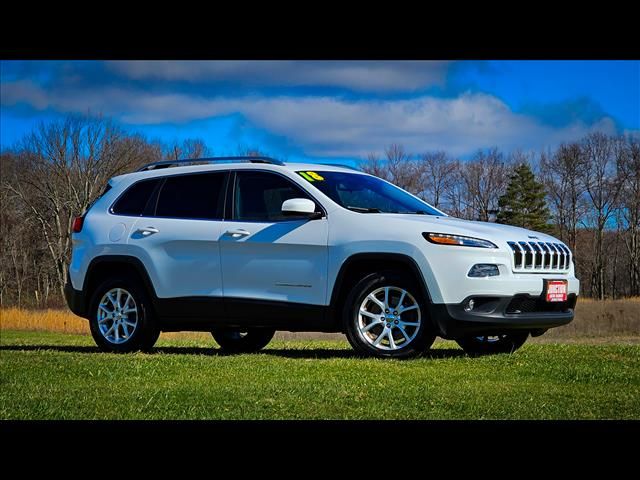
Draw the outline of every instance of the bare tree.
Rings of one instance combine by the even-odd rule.
[[[604,232],[616,210],[621,186],[616,170],[614,143],[613,139],[601,133],[593,133],[588,135],[582,143],[581,150],[585,158],[580,172],[589,203],[589,214],[585,217],[595,231],[595,238],[593,250],[592,289],[596,298],[601,299],[605,297],[605,289],[606,285],[605,276],[606,260],[604,252]]]
[[[618,169],[621,181],[620,210],[618,225],[624,232],[624,243],[629,257],[629,294],[635,296],[640,295],[640,141],[636,138],[629,136],[617,141],[617,149]]]
[[[65,120],[42,125],[24,140],[18,153],[20,168],[15,170],[13,178],[4,184],[5,188],[23,203],[29,215],[37,224],[55,267],[56,283],[62,295],[66,280],[67,268],[70,251],[70,229],[73,217],[81,214],[104,187],[108,179],[140,163],[141,154],[144,150],[144,144],[140,139],[128,136],[110,121],[97,117],[70,117]]]
[[[422,190],[417,194],[422,198],[438,208],[442,208],[443,204],[446,200],[446,194],[452,187],[456,179],[455,173],[457,168],[457,163],[452,159],[443,151],[437,151],[433,152],[428,152],[422,155],[417,165],[417,172]]]
[[[239,144],[236,148],[236,155],[240,156],[257,157],[265,156],[269,156],[261,147],[257,146],[250,146],[243,144]]]
[[[17,303],[18,307],[22,307],[23,294],[26,281],[30,273],[30,267],[28,255],[28,251],[21,246],[19,237],[13,237],[9,239],[10,247],[9,252],[13,269],[15,281],[15,285],[17,296]]]
[[[459,160],[455,160],[451,175],[451,180],[444,194],[445,199],[447,206],[446,213],[447,213],[455,217],[466,219],[473,219],[473,214],[467,205],[467,196],[468,196],[465,179],[463,174],[464,164]]]
[[[375,153],[369,153],[366,160],[362,164],[361,162],[360,168],[365,172],[385,179],[390,180],[391,176],[385,164],[381,160],[379,155]]]
[[[173,143],[161,147],[162,151],[162,156],[164,160],[176,160],[197,158],[201,158],[209,155],[207,147],[203,141],[199,139],[186,139],[181,142],[174,141]]]
[[[418,175],[416,169],[415,163],[411,161],[409,154],[405,151],[403,146],[399,144],[392,144],[384,150],[387,162],[387,166],[392,180],[396,185],[413,193],[417,193],[420,189]]]
[[[472,161],[461,163],[461,173],[466,191],[464,198],[465,210],[469,213],[465,216],[482,221],[489,221],[491,213],[497,211],[499,197],[504,193],[509,180],[509,169],[504,160],[501,152],[495,147],[485,151],[478,151]]]
[[[553,153],[542,153],[540,160],[540,173],[550,201],[552,213],[559,231],[559,235],[562,240],[568,243],[573,252],[577,256],[577,230],[580,222],[586,210],[586,206],[584,196],[585,188],[580,176],[584,163],[584,158],[579,143],[571,143],[569,144],[561,144],[557,151]]]
[[[383,178],[414,194],[418,193],[422,189],[418,171],[416,167],[416,162],[412,161],[409,154],[405,151],[403,146],[399,144],[392,144],[385,149],[385,157],[383,161],[376,153],[370,153],[367,159],[361,166],[362,170],[366,172]]]

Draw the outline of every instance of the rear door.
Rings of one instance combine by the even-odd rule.
[[[274,302],[287,302],[317,305],[324,305],[326,292],[328,248],[328,224],[326,216],[314,220],[286,217],[281,214],[282,202],[292,198],[307,198],[313,200],[321,212],[319,204],[294,182],[282,175],[269,171],[239,170],[230,182],[232,205],[231,219],[225,221],[220,236],[220,243],[224,294],[226,303],[227,299]]]
[[[136,255],[143,260],[150,275],[159,298],[173,299],[188,297],[205,297],[222,299],[222,283],[219,245],[218,240],[221,233],[227,175],[225,171],[166,176],[157,188],[143,214],[134,225],[128,242],[131,247],[138,247]],[[191,316],[186,310],[184,316]]]

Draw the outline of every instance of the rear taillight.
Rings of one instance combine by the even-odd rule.
[[[80,217],[75,217],[72,224],[72,232],[75,233],[79,233],[82,229],[84,220],[84,216],[78,216]]]

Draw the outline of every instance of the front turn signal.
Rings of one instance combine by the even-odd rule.
[[[432,233],[424,232],[423,237],[431,243],[445,245],[464,246],[482,248],[499,248],[490,241],[477,238],[463,236],[450,234]]]

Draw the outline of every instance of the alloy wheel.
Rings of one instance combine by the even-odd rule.
[[[138,325],[139,315],[138,308],[134,298],[128,291],[122,288],[114,288],[105,293],[98,306],[97,318],[100,334],[109,342],[113,344],[121,344],[127,342],[134,333]]]
[[[386,286],[374,290],[365,297],[359,308],[357,321],[358,333],[364,340],[377,349],[391,351],[402,349],[409,345],[416,337],[419,331],[421,323],[421,311],[418,303],[408,291],[400,287]]]

